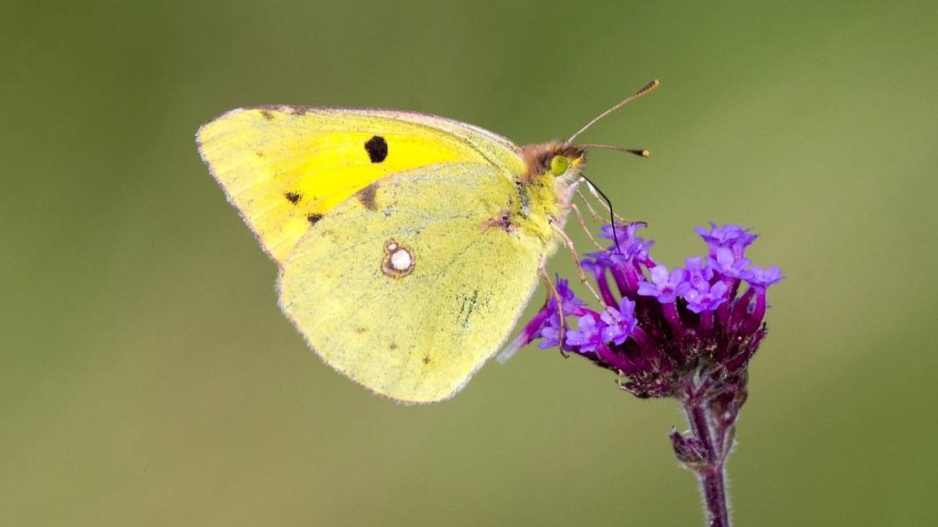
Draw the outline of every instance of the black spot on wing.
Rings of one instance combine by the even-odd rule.
[[[307,219],[311,225],[315,225],[316,223],[322,219],[323,215],[321,214],[317,214],[313,213],[315,214],[308,214]]]
[[[293,192],[288,192],[285,194],[285,198],[291,203],[295,205],[298,204],[302,197],[299,193]]]
[[[364,144],[364,147],[372,163],[381,163],[387,158],[388,152],[388,146],[386,141],[383,137],[375,135]]]

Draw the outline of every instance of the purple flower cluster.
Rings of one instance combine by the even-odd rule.
[[[537,340],[540,348],[559,347],[562,351],[581,356],[624,377],[619,385],[640,398],[676,396],[682,399],[706,399],[735,415],[746,396],[746,367],[766,333],[765,316],[767,288],[783,278],[778,267],[761,268],[751,265],[744,252],[757,236],[735,224],[695,229],[708,245],[708,255],[687,258],[683,266],[671,269],[654,261],[649,254],[653,242],[636,235],[643,223],[623,225],[604,226],[599,236],[619,241],[607,250],[587,255],[580,265],[595,279],[603,305],[596,310],[576,296],[563,278],[556,281],[557,292],[525,327],[506,352],[510,354],[521,347]]]

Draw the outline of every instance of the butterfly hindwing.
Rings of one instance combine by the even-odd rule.
[[[280,282],[281,306],[313,348],[331,366],[377,393],[405,402],[433,402],[455,394],[483,362],[499,349],[534,289],[545,248],[543,240],[525,229],[515,229],[504,221],[503,211],[513,208],[514,183],[487,163],[443,163],[399,173],[373,185],[369,193],[338,204],[300,241],[283,266]]]

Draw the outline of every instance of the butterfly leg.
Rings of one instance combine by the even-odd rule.
[[[539,274],[558,306],[558,313],[560,324],[558,339],[558,348],[561,354],[565,359],[569,356],[563,349],[563,345],[565,337],[565,329],[566,325],[565,314],[563,308],[563,300],[550,278],[543,267],[539,268]]]
[[[599,223],[604,223],[606,220],[599,215],[598,213],[589,202],[586,197],[582,192],[581,188],[577,187],[576,193],[581,199],[586,206],[594,220]]]
[[[580,263],[580,257],[572,241],[562,228],[554,225],[554,229],[559,235],[570,252],[577,268],[580,281],[600,303],[603,303],[602,299],[589,282],[583,269]]]
[[[601,250],[599,251],[605,250],[596,240],[592,235],[590,231],[585,222],[583,215],[579,209],[576,204],[571,203],[569,206],[573,211],[578,219],[578,222],[583,229],[589,239],[597,249]]]

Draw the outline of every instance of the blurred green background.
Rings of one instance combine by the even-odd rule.
[[[676,466],[666,434],[683,420],[674,401],[640,401],[616,390],[612,376],[583,362],[528,348],[505,366],[489,365],[454,400],[428,407],[399,407],[352,384],[316,359],[276,306],[275,265],[266,258],[199,160],[193,137],[199,124],[233,107],[270,103],[398,108],[428,112],[474,123],[523,143],[566,137],[588,119],[655,77],[662,88],[595,127],[583,140],[652,149],[649,161],[597,151],[588,172],[627,217],[648,220],[656,258],[671,266],[704,249],[691,228],[711,220],[753,226],[762,236],[751,251],[755,264],[782,266],[788,279],[771,291],[770,336],[753,363],[750,399],[741,416],[738,447],[729,464],[732,504],[737,525],[936,525],[938,514],[936,288],[938,4],[923,2],[625,2],[561,3],[484,1],[460,3],[264,2],[0,2],[0,299],[0,526],[519,525],[703,525],[694,477]],[[567,255],[550,263],[551,271],[572,272]]]

